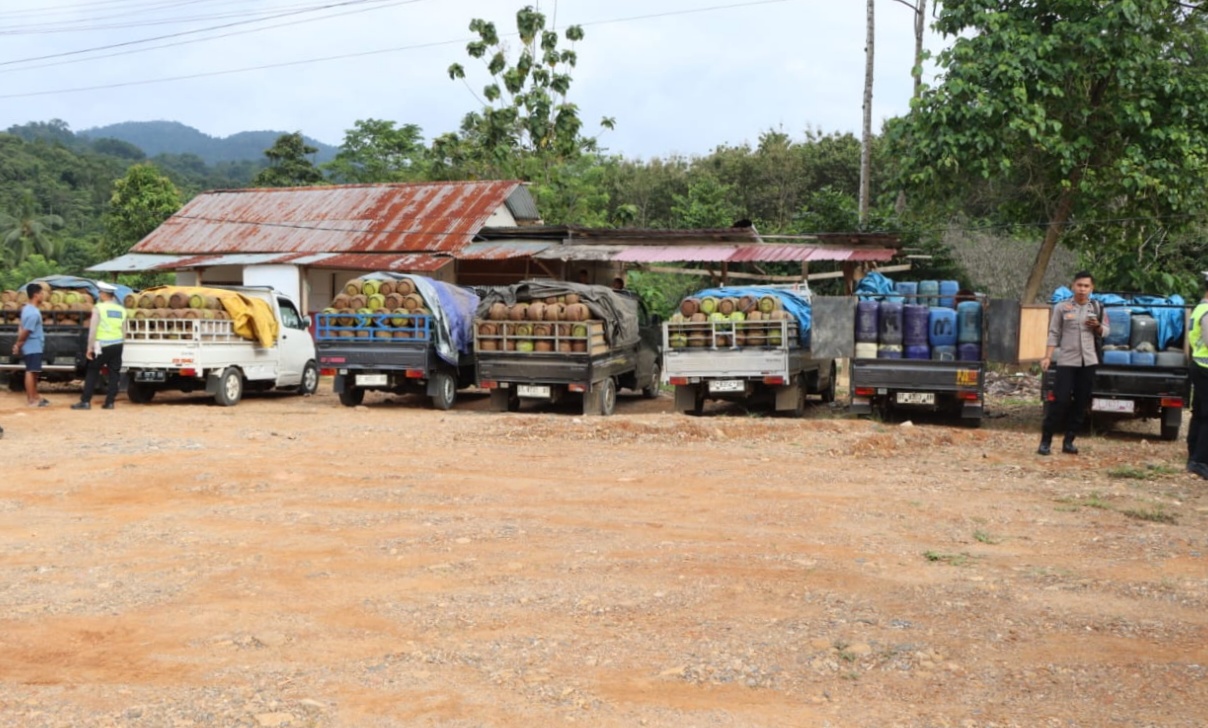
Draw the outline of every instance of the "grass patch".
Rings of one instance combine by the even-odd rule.
[[[1173,525],[1177,523],[1177,518],[1174,514],[1168,513],[1160,506],[1155,506],[1151,508],[1139,509],[1126,509],[1119,511],[1125,516],[1139,520]]]
[[[1111,504],[1105,500],[1097,493],[1093,493],[1082,497],[1068,497],[1058,499],[1058,502],[1076,508],[1080,507],[1095,508],[1105,510],[1113,510]]]
[[[1177,470],[1161,464],[1146,464],[1140,467],[1134,466],[1122,466],[1114,468],[1108,471],[1109,477],[1124,479],[1145,480],[1152,480],[1159,477],[1177,474]]]
[[[922,555],[930,562],[941,562],[946,563],[952,566],[964,566],[973,558],[967,553],[946,553],[929,550]]]
[[[981,529],[974,530],[973,536],[978,542],[991,545],[995,545],[1001,543],[1002,539],[993,535],[988,532]]]

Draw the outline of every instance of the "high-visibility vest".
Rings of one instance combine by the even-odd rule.
[[[94,306],[98,313],[98,325],[96,333],[96,340],[103,345],[123,342],[123,323],[126,318],[126,311],[123,306],[115,302],[102,301]]]
[[[1202,320],[1208,313],[1208,301],[1201,301],[1192,312],[1192,324],[1190,333],[1191,339],[1191,351],[1193,360],[1200,366],[1208,367],[1208,348],[1203,339]]]

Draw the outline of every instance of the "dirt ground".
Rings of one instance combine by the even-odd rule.
[[[857,420],[819,403],[802,421],[714,406],[700,419],[671,412],[672,399],[623,398],[611,418],[582,418],[574,408],[488,413],[483,395],[466,393],[453,412],[432,411],[422,399],[370,395],[363,407],[342,408],[325,379],[316,397],[252,396],[230,409],[196,396],[163,395],[149,405],[71,412],[79,388],[50,388],[51,408],[26,409],[21,394],[0,393],[4,474],[0,481],[0,726],[958,726],[1204,726],[1208,720],[1208,483],[1184,472],[1185,444],[1157,441],[1157,422],[1080,440],[1081,456],[1036,457],[1039,404],[1024,397],[998,397],[983,428]]]

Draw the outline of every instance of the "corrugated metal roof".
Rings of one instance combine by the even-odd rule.
[[[578,261],[610,261],[615,259],[618,254],[630,248],[628,246],[595,244],[585,245],[561,245],[553,244],[532,257],[543,260]]]
[[[247,254],[191,256],[173,255],[128,254],[87,269],[96,272],[130,272],[156,270],[164,271],[211,268],[222,266],[245,266],[283,264],[329,269],[370,271],[385,270],[400,272],[433,272],[454,261],[449,255],[415,254],[297,254]]]
[[[183,260],[189,256],[167,255],[135,254],[129,253],[98,264],[85,269],[91,272],[136,272],[157,269],[161,263]]]
[[[345,254],[333,255],[311,263],[311,267],[330,269],[370,271],[415,272],[433,272],[453,262],[453,258],[446,255],[437,255],[419,253],[401,255],[379,254]]]
[[[506,203],[515,216],[531,215],[537,210],[526,187],[515,181],[473,181],[382,185],[355,185],[215,191],[202,193],[132,248],[133,253],[165,253],[207,255],[229,253],[328,253],[453,252],[467,245],[496,210]]]
[[[505,260],[532,256],[541,252],[552,246],[559,247],[556,243],[548,241],[518,240],[472,243],[455,254],[459,260]]]
[[[832,248],[798,245],[776,245],[762,244],[741,246],[725,245],[703,246],[629,246],[611,258],[619,262],[649,263],[672,262],[775,262],[838,261],[890,261],[894,256],[896,251],[888,249],[866,249]]]

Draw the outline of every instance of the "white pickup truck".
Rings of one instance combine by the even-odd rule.
[[[186,392],[205,391],[220,405],[233,406],[241,400],[245,391],[266,391],[276,389],[291,389],[300,394],[312,394],[317,390],[319,377],[314,341],[309,332],[309,317],[303,317],[289,298],[269,287],[220,287],[266,301],[278,323],[278,338],[270,347],[237,335],[230,319],[127,318],[123,362],[128,379],[127,397],[134,403],[148,403],[159,391],[170,390]]]

